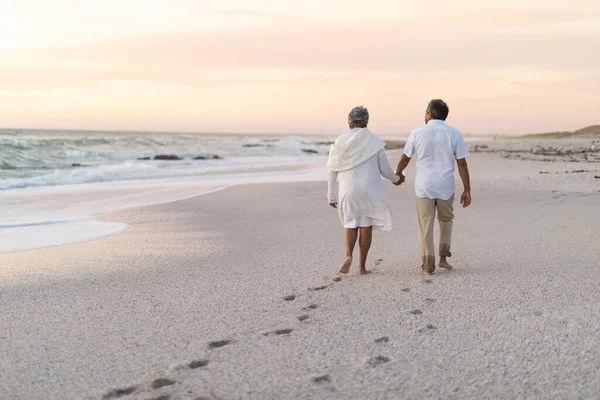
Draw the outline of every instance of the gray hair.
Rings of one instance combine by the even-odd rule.
[[[369,113],[366,107],[361,106],[357,106],[351,110],[348,116],[348,124],[355,125],[366,129],[369,119]]]
[[[443,120],[445,121],[449,113],[449,109],[447,105],[443,100],[439,99],[434,99],[429,102],[426,111],[431,113],[432,119]]]

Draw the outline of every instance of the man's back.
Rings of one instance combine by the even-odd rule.
[[[415,184],[415,192],[418,197],[425,198],[448,200],[454,193],[455,189],[454,178],[454,172],[455,160],[467,157],[469,152],[459,131],[445,124],[443,120],[434,119],[429,121],[426,125],[419,127],[412,132],[404,148],[404,153],[407,157],[416,159],[417,174]]]

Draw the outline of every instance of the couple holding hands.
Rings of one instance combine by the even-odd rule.
[[[404,170],[413,157],[416,162],[415,190],[417,198],[419,237],[422,253],[422,269],[424,275],[433,275],[436,265],[433,231],[436,212],[440,227],[439,248],[439,267],[451,270],[452,266],[446,260],[451,256],[450,247],[454,215],[453,208],[455,187],[454,174],[456,162],[464,188],[460,201],[463,207],[471,205],[470,180],[466,158],[469,153],[460,132],[444,123],[450,110],[443,100],[435,99],[430,101],[425,113],[425,124],[411,132],[395,172],[391,168],[387,158],[384,142],[367,129],[369,118],[368,110],[362,106],[356,107],[349,113],[348,120],[350,130],[339,136],[331,148],[327,166],[330,170],[328,182],[328,201],[331,207],[336,208],[340,219],[345,229],[346,257],[340,269],[340,273],[348,273],[352,264],[355,244],[359,241],[359,272],[367,275],[366,260],[371,245],[373,228],[388,231],[393,227],[391,208],[384,191],[381,175],[399,187],[405,180]]]

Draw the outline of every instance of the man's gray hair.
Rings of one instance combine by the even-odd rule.
[[[369,113],[366,107],[361,106],[357,106],[351,110],[348,116],[348,120],[349,124],[365,128],[367,126],[369,119]]]
[[[443,100],[439,99],[432,99],[429,103],[426,111],[431,113],[432,119],[441,120],[445,121],[449,113],[449,109],[447,105]]]

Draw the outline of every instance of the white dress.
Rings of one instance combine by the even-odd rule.
[[[338,172],[330,170],[328,182],[328,202],[338,204],[338,214],[344,228],[352,228],[373,226],[373,229],[391,230],[393,226],[392,210],[385,194],[381,176],[393,182],[398,182],[399,178],[389,165],[385,149],[381,149],[379,152],[363,163],[349,170]]]

